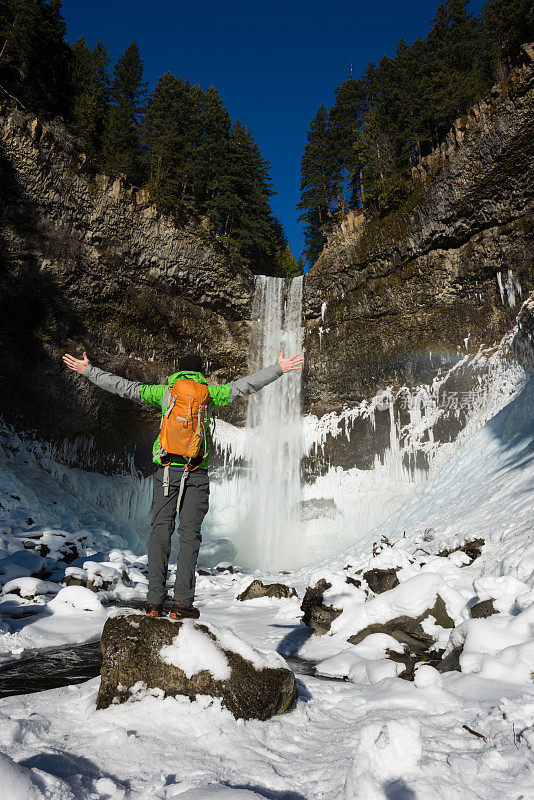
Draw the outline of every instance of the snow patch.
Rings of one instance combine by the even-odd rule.
[[[181,623],[179,632],[170,645],[166,645],[160,649],[160,657],[163,662],[176,667],[184,672],[188,679],[202,671],[209,671],[215,680],[223,681],[230,678],[231,672],[229,663],[224,653],[218,648],[216,643],[206,634],[200,630],[192,622],[186,621]]]
[[[105,615],[105,611],[97,595],[87,588],[80,586],[69,586],[62,589],[58,592],[54,599],[49,602],[47,607],[51,610],[64,612],[69,607],[75,610],[89,613],[96,612],[100,615]]]

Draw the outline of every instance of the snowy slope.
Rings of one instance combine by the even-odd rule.
[[[423,532],[428,529],[442,550],[476,536],[484,536],[493,555],[484,554],[486,569],[497,574],[502,571],[502,561],[512,564],[514,551],[522,551],[515,569],[526,577],[533,577],[534,562],[529,561],[525,548],[534,555],[534,519],[533,515],[534,493],[534,378],[530,378],[515,398],[466,441],[440,472],[427,482],[419,485],[411,497],[383,523],[336,558],[326,562],[331,568],[346,562],[347,556],[360,556],[385,534],[392,543],[404,537],[410,545],[423,544]],[[381,563],[388,561],[385,553]]]

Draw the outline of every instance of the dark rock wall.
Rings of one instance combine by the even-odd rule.
[[[115,455],[142,442],[144,451],[158,424],[157,414],[103,393],[65,370],[59,356],[66,350],[79,356],[85,347],[93,364],[136,380],[159,383],[172,371],[181,354],[198,348],[208,363],[209,378],[220,383],[246,371],[253,275],[203,232],[201,225],[179,223],[158,213],[145,192],[103,175],[92,176],[84,171],[84,156],[63,129],[5,108],[0,109],[0,272],[2,284],[0,310],[2,413],[7,420],[46,437],[60,439],[81,435],[94,437],[101,452]]]

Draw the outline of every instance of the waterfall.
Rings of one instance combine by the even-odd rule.
[[[301,420],[301,371],[290,372],[248,399],[247,428],[250,432],[245,455],[249,468],[250,505],[248,518],[255,565],[264,569],[278,569],[294,566],[299,554],[301,482],[300,464],[303,453],[303,440]],[[259,275],[256,279],[253,305],[250,361],[250,371],[254,372],[277,361],[282,347],[286,357],[302,352],[303,340],[302,313],[302,295],[303,277],[292,279],[286,294],[286,280]]]

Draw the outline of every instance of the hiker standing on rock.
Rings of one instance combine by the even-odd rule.
[[[151,533],[148,550],[148,570],[149,582],[146,609],[147,614],[157,617],[161,615],[166,595],[166,582],[171,543],[177,512],[179,516],[179,546],[173,605],[168,617],[174,619],[199,618],[199,610],[193,606],[196,576],[195,571],[201,540],[201,526],[209,506],[209,480],[208,476],[210,411],[256,392],[288,372],[301,369],[304,360],[300,354],[285,359],[282,349],[277,363],[249,376],[222,385],[209,385],[203,373],[202,359],[197,355],[186,355],[179,361],[179,371],[169,376],[167,384],[145,384],[125,379],[91,365],[84,351],[82,360],[66,354],[62,358],[68,368],[82,375],[100,388],[125,398],[158,407],[162,414],[161,430],[153,446],[153,462],[158,466],[154,478]]]

